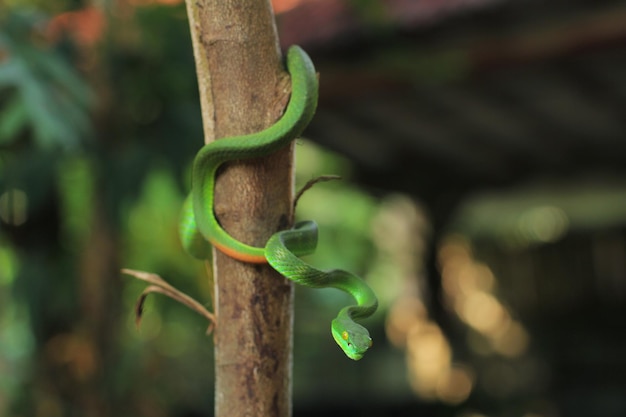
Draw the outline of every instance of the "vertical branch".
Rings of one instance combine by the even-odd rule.
[[[267,266],[255,266],[235,261],[219,253],[214,253],[215,307],[218,322],[215,334],[216,388],[216,417],[235,416],[291,416],[291,348],[293,288],[290,283]],[[259,131],[275,122],[281,115],[289,96],[289,80],[281,62],[275,25],[269,0],[187,0],[187,5],[200,92],[205,142],[229,136]],[[226,164],[217,181],[215,195],[215,212],[222,226],[237,239],[256,246],[263,246],[270,236],[279,229],[288,227],[292,221],[293,155],[291,146],[267,158]]]

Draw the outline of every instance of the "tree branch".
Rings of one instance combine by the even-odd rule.
[[[219,253],[214,253],[215,308],[218,324],[215,335],[216,387],[216,417],[237,416],[270,416],[285,417],[291,415],[292,284],[267,266],[256,266],[237,262]],[[187,0],[187,5],[200,91],[205,141],[258,131],[272,124],[280,117],[289,97],[289,81],[281,62],[271,6],[268,0]],[[285,149],[267,158],[227,164],[217,179],[215,194],[215,212],[222,226],[238,240],[261,247],[275,231],[289,227],[292,223],[293,173],[292,145]]]

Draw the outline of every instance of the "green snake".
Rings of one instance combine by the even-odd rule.
[[[353,320],[372,316],[378,304],[374,293],[364,281],[349,272],[338,270],[324,272],[309,265],[298,257],[315,251],[317,243],[317,225],[311,221],[300,222],[292,229],[278,232],[269,239],[265,247],[250,246],[235,239],[221,227],[213,211],[215,178],[218,167],[224,162],[266,156],[278,150],[299,136],[311,120],[316,109],[318,94],[318,82],[314,67],[308,55],[298,46],[292,46],[287,53],[287,69],[291,77],[292,94],[284,114],[273,126],[256,133],[226,138],[212,142],[202,147],[196,156],[193,164],[191,193],[184,206],[181,224],[181,236],[185,249],[193,256],[200,259],[210,259],[211,245],[227,255],[243,262],[262,264],[268,263],[285,277],[297,283],[314,288],[333,287],[351,294],[358,304],[343,308],[332,322],[331,327],[333,338],[349,358],[359,361],[372,344],[368,330]]]

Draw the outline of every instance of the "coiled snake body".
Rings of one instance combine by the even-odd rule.
[[[285,113],[274,125],[257,133],[221,139],[206,145],[198,152],[194,161],[192,176],[192,191],[184,207],[181,225],[181,237],[185,248],[193,256],[200,259],[210,258],[209,243],[225,254],[240,261],[260,264],[267,263],[287,278],[297,283],[314,288],[333,287],[351,294],[358,304],[343,308],[332,322],[331,329],[333,337],[349,358],[359,360],[372,344],[368,330],[353,320],[371,316],[377,308],[377,300],[373,292],[360,278],[344,270],[320,271],[297,257],[314,252],[317,244],[317,225],[311,221],[300,222],[292,229],[278,232],[269,239],[265,247],[254,247],[238,241],[227,233],[218,222],[213,211],[213,196],[216,171],[221,164],[228,161],[266,156],[276,151],[299,136],[311,120],[317,106],[318,84],[314,67],[308,55],[299,47],[293,45],[287,53],[287,68],[291,76],[292,94]]]

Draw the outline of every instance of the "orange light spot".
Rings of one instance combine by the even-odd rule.
[[[349,335],[347,331],[343,331],[341,335],[343,339],[347,341],[349,339]]]
[[[274,11],[277,14],[281,13],[286,12],[298,6],[299,4],[304,3],[304,0],[272,0],[272,3]]]
[[[68,34],[79,44],[83,46],[90,46],[95,44],[101,38],[106,26],[106,18],[104,14],[100,9],[93,7],[89,7],[84,9],[75,11],[62,13],[51,19],[46,29],[49,38],[54,41],[58,41],[64,33]]]

